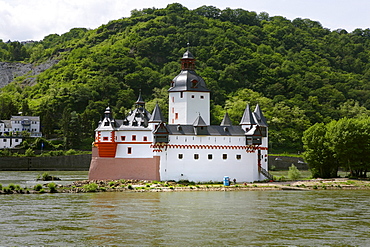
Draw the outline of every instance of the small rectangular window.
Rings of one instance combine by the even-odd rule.
[[[180,98],[183,98],[183,92],[180,92]]]
[[[201,94],[200,99],[204,99],[204,96],[202,95]]]
[[[208,154],[208,158],[210,161],[213,157],[213,155],[212,154]]]
[[[196,96],[192,95],[191,98],[194,98]]]
[[[121,141],[126,141],[126,136],[121,136]]]
[[[108,137],[103,137],[104,142],[105,141],[108,141]]]
[[[227,158],[227,154],[223,154],[222,157],[225,161]]]
[[[146,142],[148,140],[146,135],[145,137],[144,135],[143,140],[144,141]]]
[[[175,118],[177,121],[178,117],[178,113],[175,113]]]
[[[195,160],[199,159],[199,154],[194,154],[194,159],[197,159]]]
[[[183,154],[178,154],[178,159],[183,159]]]
[[[241,154],[237,154],[236,157],[237,160],[240,160],[241,158]]]
[[[172,97],[172,102],[174,102],[174,97]]]
[[[131,154],[132,153],[132,149],[133,148],[129,147],[127,149],[127,154]]]
[[[136,135],[132,135],[132,141],[136,141]]]

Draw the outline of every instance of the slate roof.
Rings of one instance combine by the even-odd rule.
[[[252,113],[250,109],[249,105],[248,103],[243,114],[242,118],[240,122],[241,126],[242,124],[255,125],[256,123],[256,122]]]
[[[183,55],[183,57],[181,58],[186,59],[195,59],[195,58],[189,50],[187,50]]]
[[[207,125],[201,116],[199,115],[196,119],[193,124],[194,127],[206,127]]]
[[[267,127],[268,125],[267,126],[267,121],[262,112],[258,104],[257,103],[254,113],[254,115],[258,124],[258,125]]]
[[[160,108],[158,104],[159,103],[157,103],[153,111],[150,120],[149,118],[149,122],[165,122],[165,121]]]
[[[40,121],[40,117],[38,116],[12,116],[10,120],[13,121],[20,121],[25,120],[36,121]]]
[[[232,122],[227,112],[226,112],[222,121],[220,125],[221,126],[232,126]]]
[[[195,59],[193,55],[191,54],[189,50],[188,50],[183,54],[182,61],[182,69],[180,73],[174,78],[171,84],[171,88],[167,91],[171,92],[184,91],[208,92],[210,92],[210,91],[207,87],[205,82],[202,77],[199,76],[195,71],[195,67],[194,63],[195,63]],[[194,65],[194,66],[184,66],[184,64],[189,64],[189,63],[193,65]]]
[[[189,91],[206,92],[210,92],[210,91],[207,87],[205,82],[202,77],[201,77],[193,70],[182,70],[173,80],[173,86],[168,90],[169,92],[184,91]],[[197,82],[195,86],[193,86],[193,82]]]
[[[245,136],[245,133],[243,129],[239,126],[227,126],[229,127],[214,125],[210,125],[212,126],[207,126],[208,134],[211,136]],[[168,125],[166,126],[168,130],[170,135],[195,135],[195,127],[192,125]]]

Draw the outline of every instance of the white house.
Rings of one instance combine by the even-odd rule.
[[[30,137],[41,137],[42,135],[40,128],[40,116],[12,116],[10,120],[0,120],[0,149],[9,148],[13,148],[18,145],[23,141],[22,133],[21,132],[25,131],[29,133]]]
[[[259,180],[272,179],[267,171],[268,132],[267,123],[258,104],[252,113],[248,104],[246,107],[239,125],[233,125],[227,113],[220,125],[210,125],[210,91],[207,87],[205,81],[195,72],[195,57],[187,50],[181,60],[181,73],[172,80],[169,92],[169,108],[168,125],[164,119],[158,104],[151,114],[145,108],[145,103],[140,95],[136,103],[136,108],[128,114],[124,120],[114,120],[110,108],[106,108],[104,120],[100,121],[98,127],[95,131],[95,139],[92,159],[89,172],[89,180],[112,179],[170,180],[186,180],[200,182],[211,181],[221,181],[225,175],[240,182],[250,182]]]

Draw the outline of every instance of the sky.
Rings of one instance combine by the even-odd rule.
[[[228,7],[233,9],[240,8],[258,13],[262,12],[266,12],[271,16],[283,16],[290,20],[297,18],[306,18],[320,22],[322,26],[331,30],[344,29],[350,32],[357,28],[365,29],[370,27],[370,0],[225,0],[157,0],[153,1],[143,0],[0,0],[0,39],[4,41],[12,41],[41,40],[46,36],[50,34],[62,34],[68,32],[71,28],[80,27],[94,29],[110,21],[130,16],[131,10],[135,9],[139,10],[145,8],[164,8],[169,4],[176,2],[181,4],[189,9],[195,9],[203,5],[214,6],[222,10]]]

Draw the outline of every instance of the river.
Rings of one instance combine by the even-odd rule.
[[[266,191],[156,192],[137,193],[133,192],[117,192],[74,194],[30,194],[20,195],[16,194],[0,196],[0,246],[150,246],[299,246],[370,246],[370,190],[321,190],[319,191]],[[34,173],[30,172],[0,172],[0,183],[5,185],[10,181],[15,184],[35,184],[34,178],[28,181]],[[87,173],[65,172],[60,177],[73,179],[77,177],[85,180]],[[18,183],[14,177],[18,173]],[[60,172],[50,173],[57,176]]]

